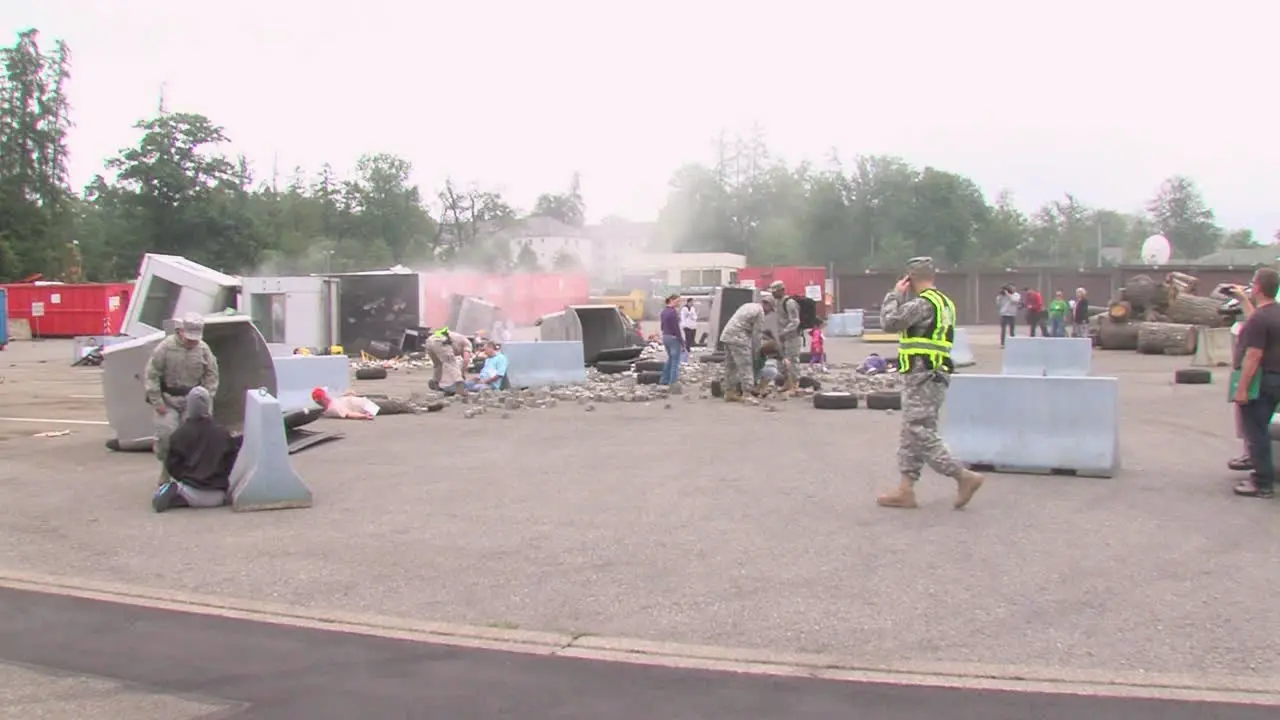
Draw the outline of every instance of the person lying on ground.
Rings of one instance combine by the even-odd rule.
[[[856,372],[860,374],[871,375],[882,374],[886,371],[888,366],[886,360],[876,353],[872,353],[856,368]]]
[[[322,417],[342,419],[369,420],[375,419],[374,413],[367,409],[366,404],[372,402],[350,391],[334,399],[324,388],[313,388],[311,397],[322,409]]]
[[[481,350],[485,357],[485,361],[478,375],[473,375],[465,385],[467,392],[475,392],[487,389],[500,389],[508,371],[508,361],[506,357],[501,351],[501,346],[491,340],[485,343]]]
[[[216,507],[225,504],[230,482],[230,476],[242,443],[242,437],[236,437],[225,427],[215,422],[212,417],[212,398],[204,387],[190,389],[186,397],[186,415],[184,421],[170,436],[168,453],[165,459],[165,468],[170,480],[155,491],[152,501],[154,511],[161,512],[174,507]]]

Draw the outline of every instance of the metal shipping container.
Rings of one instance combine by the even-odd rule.
[[[788,294],[809,296],[823,307],[827,272],[824,267],[780,266],[778,267],[748,267],[738,271],[739,285],[763,290],[772,282],[780,280],[785,284]]]
[[[133,283],[94,283],[74,284],[52,283],[16,283],[3,286],[8,296],[8,313],[11,318],[29,320],[32,337],[59,338],[96,335],[116,335],[120,333],[133,290]]]

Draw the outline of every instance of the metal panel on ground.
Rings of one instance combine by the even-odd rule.
[[[506,342],[501,349],[508,359],[508,378],[512,387],[538,387],[557,384],[582,384],[586,382],[586,371],[583,361],[583,343],[579,341],[552,341],[530,342]]]
[[[1019,375],[1065,377],[1079,377],[1088,375],[1091,369],[1092,351],[1092,340],[1085,338],[1075,338],[1011,337],[1006,340],[1006,346],[1002,354],[1002,373],[1008,375]]]
[[[1111,477],[1120,469],[1118,381],[1114,378],[1045,376],[983,375],[954,375],[943,411],[941,430],[944,440],[959,461],[1000,472],[1073,474],[1084,476]]]

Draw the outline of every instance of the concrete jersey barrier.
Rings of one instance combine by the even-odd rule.
[[[582,384],[586,382],[586,369],[583,363],[583,343],[579,341],[564,341],[518,342],[514,341],[503,344],[502,349],[508,360],[508,380],[513,388],[536,387],[558,384]]]
[[[953,346],[951,353],[952,364],[956,368],[962,368],[971,366],[977,364],[972,351],[970,340],[967,329],[963,328],[956,328],[954,332]]]
[[[1233,336],[1230,328],[1216,328],[1198,327],[1197,331],[1196,348],[1191,364],[1194,367],[1225,367],[1231,364],[1233,356]]]
[[[280,420],[283,412],[279,401],[263,388],[244,392],[243,443],[231,473],[229,494],[234,511],[249,511],[311,507],[312,495],[291,464],[284,427]]]
[[[1059,473],[1112,478],[1120,468],[1118,379],[1112,378],[1055,376],[977,375],[954,375],[943,410],[941,434],[955,457],[966,464],[987,467],[998,472]]]
[[[277,397],[283,412],[288,413],[304,409],[320,407],[311,399],[312,390],[317,387],[327,388],[332,396],[342,395],[350,389],[350,360],[345,356],[314,356],[292,355],[287,357],[273,357],[273,361],[278,389]]]
[[[1091,370],[1092,350],[1092,340],[1085,338],[1049,338],[1013,337],[1007,339],[1003,354],[1002,373],[1008,375],[1067,377],[1087,376]]]

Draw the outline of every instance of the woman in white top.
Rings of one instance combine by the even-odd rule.
[[[684,306],[680,308],[680,317],[679,321],[680,327],[683,332],[684,360],[687,361],[690,352],[695,342],[698,318],[697,311],[693,306],[693,302],[692,298],[687,298]]]

